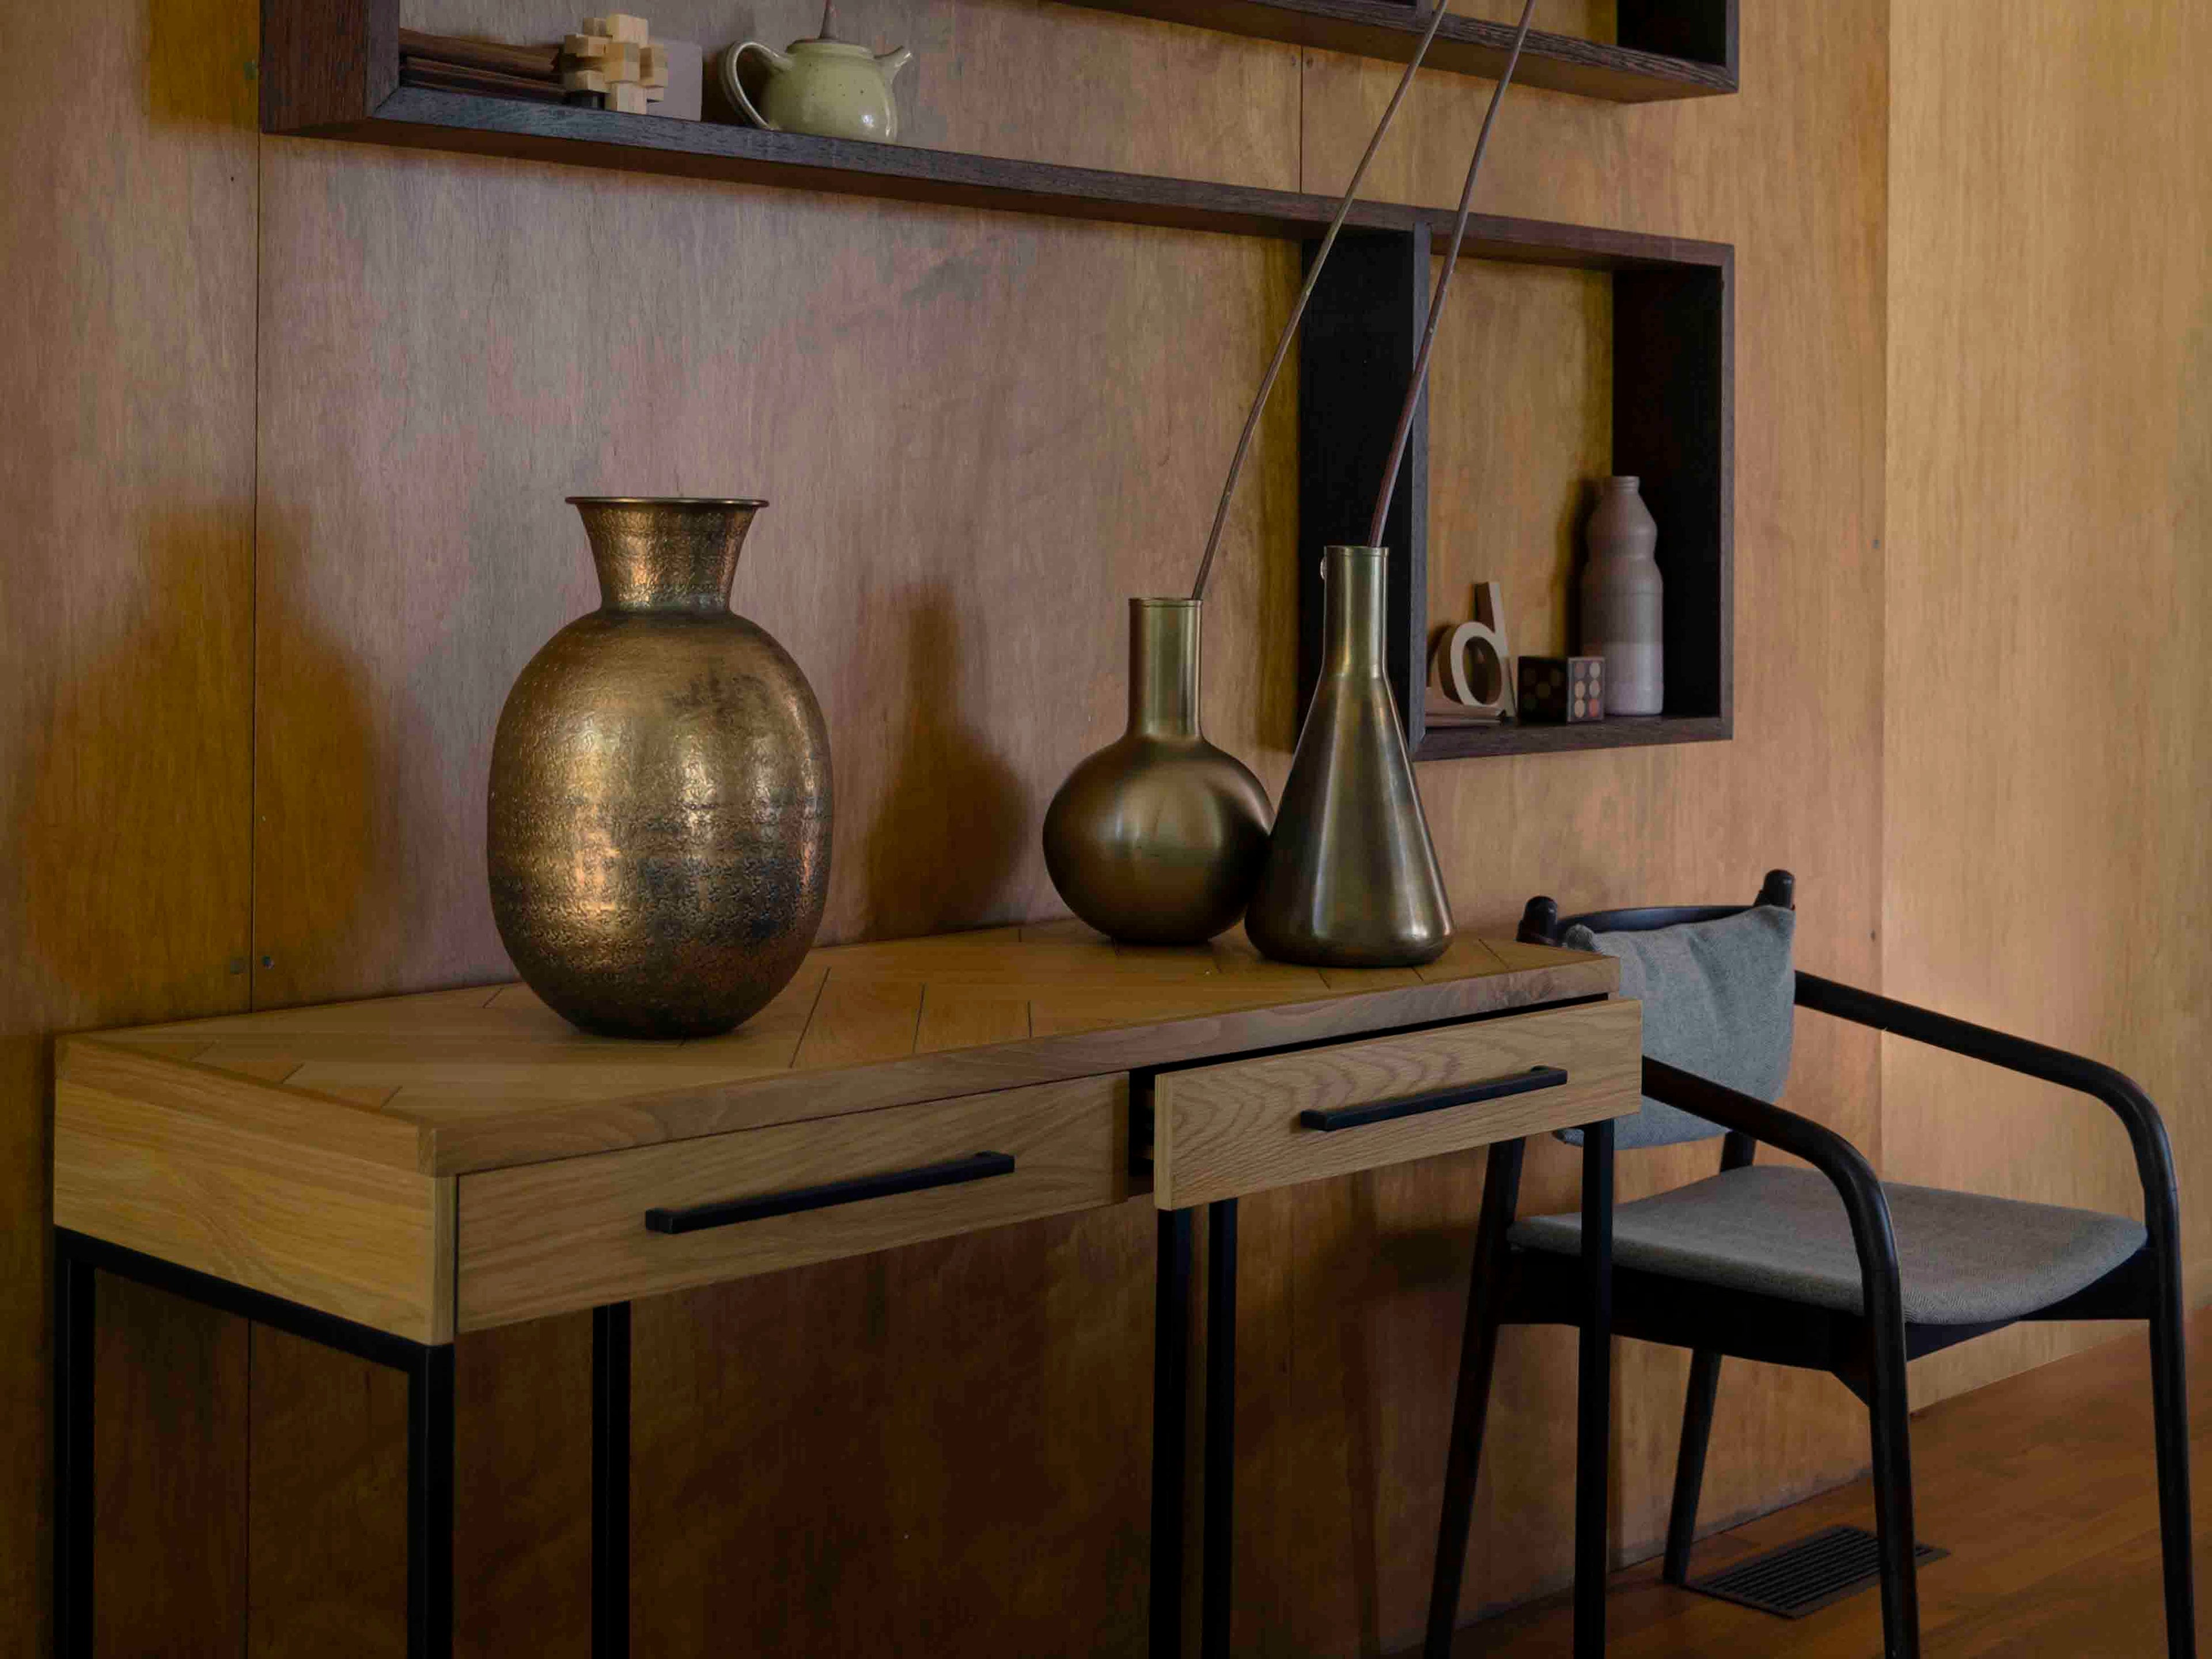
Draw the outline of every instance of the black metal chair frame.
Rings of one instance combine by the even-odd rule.
[[[1844,1136],[1798,1115],[1645,1057],[1643,1092],[1723,1127],[1723,1170],[1749,1166],[1760,1143],[1802,1158],[1833,1184],[1846,1209],[1861,1268],[1864,1314],[1844,1313],[1638,1270],[1615,1267],[1612,1312],[1617,1334],[1693,1351],[1662,1576],[1671,1585],[1686,1583],[1722,1358],[1726,1356],[1832,1372],[1869,1409],[1886,1656],[1917,1659],[1921,1651],[1915,1563],[1905,1370],[1907,1362],[2017,1322],[1949,1326],[1905,1322],[1896,1249],[1884,1192],[1870,1164]],[[2064,1301],[2021,1316],[2025,1321],[2146,1319],[2149,1327],[2168,1659],[2195,1659],[2183,1297],[2176,1180],[2166,1132],[2153,1102],[2122,1073],[2084,1058],[1799,971],[1795,1004],[2089,1095],[2109,1107],[2129,1133],[2142,1190],[2147,1243],[2128,1261]],[[1492,1146],[1479,1222],[1425,1656],[1448,1659],[1456,1618],[1498,1333],[1507,1323],[1578,1324],[1586,1297],[1577,1258],[1510,1246],[1525,1144],[1516,1140]],[[1618,909],[1563,920],[1548,897],[1528,905],[1518,934],[1522,942],[1553,945],[1577,921],[1597,932],[1641,931],[1735,915],[1748,906]],[[1603,1653],[1602,1616],[1583,1617],[1585,1602],[1601,1600],[1607,1568],[1604,1540],[1577,1532],[1576,1659]],[[1768,874],[1757,903],[1794,908],[1794,878],[1780,870]],[[1578,1468],[1578,1489],[1607,1474]]]

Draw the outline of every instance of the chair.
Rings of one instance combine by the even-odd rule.
[[[1686,1583],[1721,1361],[1727,1356],[1831,1371],[1869,1407],[1886,1655],[1916,1659],[1920,1653],[1907,1420],[1906,1362],[2023,1320],[2146,1319],[2149,1324],[2168,1659],[2193,1659],[2195,1646],[2182,1298],[2175,1179],[2166,1133],[2152,1102],[2124,1075],[2092,1060],[1796,971],[1793,1006],[1853,1021],[2095,1097],[2112,1110],[2130,1135],[2143,1193],[2144,1221],[1880,1182],[1864,1157],[1842,1136],[1795,1113],[1653,1057],[1650,1013],[1664,989],[1648,986],[1643,1110],[1616,1126],[1621,1146],[1725,1135],[1718,1175],[1611,1211],[1615,1333],[1692,1350],[1692,1356],[1663,1564],[1665,1583]],[[1579,1324],[1589,1297],[1580,1273],[1581,1215],[1514,1219],[1524,1143],[1492,1146],[1480,1217],[1426,1642],[1426,1659],[1448,1659],[1456,1619],[1498,1328],[1507,1323]],[[1519,929],[1522,942],[1558,945],[1573,927],[1602,937],[1723,921],[1764,906],[1793,909],[1794,878],[1770,872],[1755,906],[1616,909],[1562,921],[1552,899],[1532,899]],[[1581,1659],[1603,1653],[1604,1540],[1577,1535],[1576,1654]],[[1812,1170],[1754,1164],[1759,1143],[1801,1157]]]

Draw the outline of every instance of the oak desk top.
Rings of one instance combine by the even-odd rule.
[[[653,1043],[581,1034],[520,985],[481,987],[107,1031],[64,1041],[58,1066],[62,1083],[159,1102],[388,1167],[443,1176],[1448,1019],[1531,1004],[1609,994],[1618,988],[1618,964],[1606,957],[1461,936],[1438,962],[1418,969],[1316,970],[1267,961],[1236,930],[1206,947],[1139,948],[1118,945],[1073,921],[817,949],[784,993],[738,1030],[716,1039]]]

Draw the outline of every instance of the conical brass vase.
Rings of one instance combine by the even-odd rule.
[[[799,970],[824,913],[832,829],[831,765],[824,720],[803,672],[774,637],[727,605],[741,547],[760,501],[576,497],[599,577],[602,606],[558,631],[524,669],[507,699],[495,738],[489,797],[487,874],[498,932],[523,979],[561,1015],[593,1032],[637,1037],[702,1037],[730,1030],[766,1005]]]
[[[1325,550],[1324,663],[1278,810],[1265,863],[1247,915],[1247,932],[1258,950],[1281,961],[1320,967],[1406,967],[1432,962],[1449,946],[1453,933],[1451,912],[1383,665],[1386,549],[1331,545]]]
[[[1080,763],[1056,793],[1045,817],[1042,838],[1048,871],[1060,896],[1080,919],[1115,939],[1143,944],[1197,944],[1227,930],[1243,915],[1267,849],[1270,812],[1265,792],[1249,769],[1205,738],[1200,726],[1199,678],[1201,606],[1194,599],[1132,599],[1130,611],[1128,725],[1121,738]]]

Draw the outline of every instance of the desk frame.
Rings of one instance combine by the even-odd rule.
[[[400,1372],[408,1379],[406,1649],[410,1659],[450,1659],[453,1637],[456,1434],[455,1351],[451,1321],[430,1322],[419,1340],[60,1224],[53,1227],[55,1489],[54,1626],[58,1659],[89,1659],[94,1646],[95,1333],[98,1275],[108,1273]],[[1206,1209],[1209,1238],[1199,1652],[1225,1656],[1231,1634],[1238,1199],[1218,1196],[1157,1213],[1150,1650],[1159,1659],[1179,1659],[1184,1650],[1185,1530],[1196,1212]],[[1577,1642],[1578,1659],[1601,1654],[1608,1460],[1612,1126],[1601,1119],[1586,1137],[1584,1197],[1589,1300],[1581,1346],[1577,1498]],[[594,1659],[629,1659],[630,1640],[632,1304],[625,1300],[592,1307],[591,1635]],[[1168,1061],[1164,1070],[1279,1054],[1607,1000],[1607,992],[1585,981],[1435,1018],[1341,1025],[1285,1046],[1261,1036]],[[1139,1060],[1110,1067],[1131,1077],[1131,1154],[1137,1152],[1136,1094],[1163,1066]],[[821,953],[848,958],[867,946]],[[1449,983],[1421,988],[1440,997]]]

